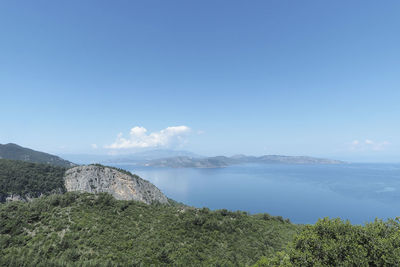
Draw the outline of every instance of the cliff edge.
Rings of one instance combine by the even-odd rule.
[[[168,203],[167,197],[155,186],[149,182],[140,178],[139,176],[135,175],[109,167],[98,165],[88,165],[86,166],[80,166],[72,168],[66,171],[64,179],[65,187],[67,191],[74,191],[94,193],[98,193],[105,192],[110,194],[115,198],[119,200],[135,200],[150,204],[154,202],[164,203]]]

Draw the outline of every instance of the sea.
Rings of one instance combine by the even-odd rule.
[[[114,166],[128,170],[153,183],[168,197],[182,203],[199,208],[206,207],[213,210],[222,209],[247,211],[251,214],[265,213],[290,219],[291,222],[301,224],[314,224],[318,219],[326,217],[347,220],[354,224],[363,224],[373,221],[377,218],[382,219],[395,218],[400,215],[400,164],[357,164],[322,165],[253,164],[232,166],[224,168],[197,169],[193,168],[169,168],[139,167],[131,165],[116,165]]]

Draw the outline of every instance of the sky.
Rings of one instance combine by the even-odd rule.
[[[15,143],[38,150],[58,154],[121,154],[150,149],[172,149],[185,150],[204,155],[222,155],[245,154],[253,155],[274,154],[319,156],[354,161],[399,162],[400,140],[400,16],[400,1],[341,0],[335,1],[235,1],[184,1],[166,0],[126,1],[77,0],[63,1],[8,1],[0,1],[0,143]]]

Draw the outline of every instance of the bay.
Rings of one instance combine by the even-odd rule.
[[[116,167],[126,169],[153,183],[165,194],[170,198],[188,205],[196,207],[207,207],[213,210],[217,209],[240,210],[252,213],[267,213],[288,218],[295,223],[314,223],[320,218],[326,217],[348,219],[351,223],[360,224],[372,221],[376,218],[386,219],[400,216],[400,164],[354,164],[332,165],[302,165],[265,164],[261,165],[240,165],[223,168],[208,169],[139,167],[128,165],[116,165]]]

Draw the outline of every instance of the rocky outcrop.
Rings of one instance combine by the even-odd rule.
[[[27,200],[19,195],[13,194],[9,194],[11,195],[7,195],[5,199],[5,202],[22,201],[26,201]]]
[[[4,201],[0,201],[1,202],[10,202],[17,201],[30,202],[34,200],[35,198],[28,195],[23,195],[23,196],[16,194],[11,194],[6,196]],[[44,195],[42,194],[38,197],[42,197]]]
[[[86,166],[80,166],[72,168],[66,171],[65,176],[65,187],[67,191],[74,191],[94,193],[106,192],[120,200],[137,200],[149,204],[155,202],[168,203],[167,197],[155,186],[149,182],[140,178],[139,176],[135,175],[109,167],[98,165],[88,165]]]

